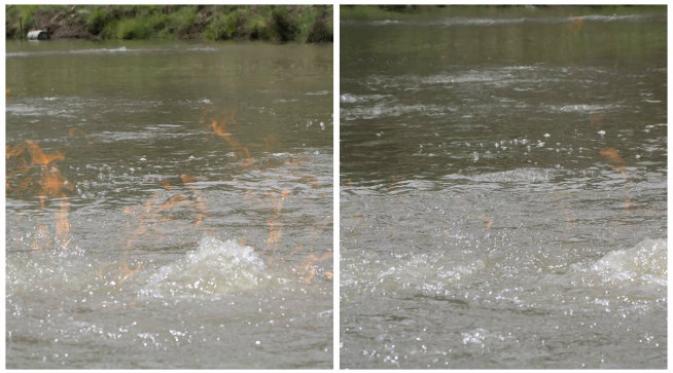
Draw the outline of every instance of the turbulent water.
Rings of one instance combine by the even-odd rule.
[[[44,42],[40,43],[8,43],[7,62],[7,312],[6,359],[9,368],[326,368],[332,366],[332,113],[332,52],[330,47],[260,44],[217,44]]]
[[[348,368],[662,368],[667,365],[666,133],[666,8],[621,9],[619,15],[596,8],[446,8],[377,21],[353,19],[342,23],[342,97],[341,365]]]

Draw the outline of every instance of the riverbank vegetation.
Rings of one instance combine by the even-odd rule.
[[[76,38],[97,40],[166,39],[248,40],[258,40],[278,42],[301,42],[312,43],[331,42],[333,37],[332,7],[327,5],[305,6],[292,5],[288,6],[196,5],[8,5],[6,9],[6,39],[24,39],[29,29],[46,29],[52,39]]]
[[[577,6],[531,5],[430,5],[426,6],[422,5],[343,5],[340,10],[342,20],[366,21],[371,20],[400,20],[405,18],[422,16],[435,17],[442,15],[449,17],[473,16],[478,15],[486,17],[501,17],[514,16],[519,17],[523,14],[535,15],[552,13],[560,15],[573,16],[579,16],[591,14],[606,15],[614,15],[640,13],[646,13],[661,10],[664,6],[602,5]]]

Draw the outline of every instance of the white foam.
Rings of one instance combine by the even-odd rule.
[[[140,295],[157,298],[170,297],[188,297],[209,296],[253,289],[270,279],[263,261],[255,252],[252,247],[242,245],[232,240],[222,241],[213,237],[204,237],[200,241],[197,249],[186,253],[185,256],[174,262],[159,268],[157,272],[149,277],[146,285],[140,291]]]
[[[576,265],[573,270],[592,277],[596,277],[604,284],[621,286],[640,285],[649,285],[666,286],[667,272],[667,244],[665,239],[646,239],[629,249],[612,251],[589,266],[585,267]]]

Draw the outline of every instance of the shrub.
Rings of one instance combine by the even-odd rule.
[[[124,19],[117,23],[117,38],[122,39],[141,39],[148,38],[152,35],[152,30],[147,23],[142,19]]]
[[[86,23],[87,29],[91,34],[96,35],[100,34],[103,30],[107,21],[108,21],[108,16],[107,12],[103,9],[99,7],[95,7],[92,12],[90,12],[86,19]]]
[[[286,7],[276,7],[272,12],[272,20],[271,29],[273,37],[278,41],[283,42],[291,41],[295,39],[299,31],[299,29],[295,23],[291,19],[290,13]]]
[[[177,36],[181,36],[186,34],[190,29],[195,22],[197,14],[197,10],[196,7],[189,6],[183,7],[168,16],[168,31],[170,32],[174,31]]]
[[[319,17],[315,19],[315,20],[310,29],[307,37],[305,42],[311,43],[330,42],[333,40],[333,36],[331,28],[327,23],[326,17]]]
[[[246,33],[251,40],[268,40],[272,37],[272,32],[267,21],[266,21],[264,17],[257,15],[249,18],[245,25]]]
[[[238,11],[234,11],[227,14],[220,14],[215,17],[208,26],[205,31],[206,38],[213,40],[224,40],[233,38],[239,35],[238,31],[243,24],[243,18]]]

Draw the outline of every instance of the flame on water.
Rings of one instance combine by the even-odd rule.
[[[305,283],[312,283],[316,277],[319,272],[318,263],[325,261],[329,259],[333,256],[331,251],[326,251],[319,255],[310,254],[305,258],[299,266],[298,272]],[[330,281],[333,277],[331,272],[328,271],[324,273],[324,277]]]
[[[488,215],[483,215],[482,218],[484,226],[486,231],[490,231],[491,228],[494,222],[492,217]]]
[[[599,154],[608,161],[613,170],[619,172],[624,179],[625,186],[626,188],[624,202],[624,209],[630,209],[636,206],[631,197],[629,190],[631,187],[631,181],[626,171],[626,163],[622,156],[621,156],[616,148],[611,147],[607,147],[600,150]]]
[[[285,189],[278,193],[268,193],[272,199],[273,210],[272,215],[267,222],[269,229],[269,234],[267,239],[267,243],[274,252],[282,237],[282,225],[280,222],[282,211],[285,201],[290,193],[287,189]]]
[[[190,175],[184,174],[179,177],[182,183],[191,193],[193,197],[194,202],[193,207],[195,211],[195,225],[201,225],[205,219],[207,215],[207,210],[205,200],[202,195],[199,189],[194,186],[194,184],[197,180],[196,178]]]
[[[243,196],[243,200],[263,203],[267,203],[270,198],[271,214],[267,220],[268,234],[266,241],[268,247],[267,264],[273,262],[283,237],[282,213],[286,201],[291,193],[288,189],[266,194],[267,199],[261,199],[256,192],[246,191]],[[234,114],[230,114],[226,119],[209,119],[212,132],[215,136],[223,140],[243,162],[243,168],[249,168],[253,166],[260,168],[265,167],[254,160],[248,147],[241,143],[233,133],[232,126],[239,126]],[[331,251],[319,254],[311,253],[305,256],[297,272],[305,283],[312,283],[318,272],[318,263],[323,262],[332,256]],[[309,161],[309,156],[292,157],[284,161],[282,164],[295,170]],[[274,134],[267,134],[263,139],[263,149],[268,152],[272,151],[280,142]],[[298,179],[314,189],[320,188],[320,181],[314,175],[301,175]],[[321,223],[315,226],[312,233],[316,235],[323,233],[327,228]],[[333,274],[329,271],[323,271],[323,278],[330,280]],[[297,254],[305,248],[301,246],[291,251],[290,256]],[[204,117],[208,117],[208,113],[204,113]]]
[[[56,221],[55,226],[55,237],[56,241],[60,248],[65,249],[67,248],[69,244],[71,239],[70,232],[71,225],[69,219],[70,203],[68,199],[63,199],[60,203],[59,209],[55,214]]]
[[[199,190],[193,185],[198,179],[190,175],[184,174],[179,176],[179,182],[188,193],[184,193],[175,188],[169,179],[165,179],[160,182],[163,191],[176,192],[164,199],[164,192],[160,191],[153,192],[140,206],[128,206],[123,209],[124,213],[136,217],[135,229],[127,241],[126,245],[127,249],[131,247],[143,236],[149,232],[148,226],[156,221],[163,222],[175,219],[171,215],[167,215],[177,208],[184,206],[191,208],[195,216],[194,225],[201,225],[207,216],[207,210],[205,202]]]
[[[620,155],[618,150],[612,147],[607,147],[600,150],[600,155],[607,160],[613,169],[621,173],[624,173],[625,163],[624,159]]]
[[[68,182],[54,163],[65,160],[65,156],[63,152],[46,153],[36,141],[27,140],[22,144],[6,146],[6,160],[18,159],[13,170],[8,170],[6,185],[8,191],[12,189],[10,179],[22,174],[24,178],[18,181],[16,187],[20,191],[26,191],[34,185],[38,185],[39,189],[37,193],[40,208],[45,208],[48,200],[56,197],[58,204],[58,209],[54,214],[54,242],[63,250],[67,250],[71,239],[69,215],[70,209],[70,203],[67,194],[73,190],[73,185]],[[32,247],[36,250],[40,250],[51,244],[52,240],[48,235],[49,228],[43,224],[37,224]],[[39,172],[39,182],[35,182],[31,173],[34,168]]]
[[[60,152],[56,152],[52,154],[48,154],[44,152],[38,144],[30,140],[26,140],[26,145],[27,149],[30,154],[31,160],[33,165],[47,166],[51,163],[57,161],[61,161],[65,159],[64,153]]]
[[[211,123],[210,126],[214,134],[225,141],[234,151],[238,157],[242,159],[244,168],[252,166],[255,162],[248,148],[242,145],[234,135],[230,131],[230,123],[238,124],[232,114],[229,119],[222,118],[218,121],[217,119],[211,119]]]
[[[33,250],[41,250],[51,247],[58,247],[65,251],[71,244],[71,223],[69,219],[71,204],[68,194],[74,190],[74,184],[68,181],[59,168],[59,162],[67,160],[63,151],[46,152],[36,141],[27,140],[19,144],[6,146],[7,171],[6,190],[21,192],[29,191],[38,197],[40,209],[51,203],[55,204],[53,227],[42,223],[36,224],[32,245]],[[110,279],[119,287],[143,270],[143,261],[136,261],[134,265],[129,264],[129,249],[150,233],[159,223],[172,220],[177,209],[187,208],[193,210],[195,227],[202,225],[208,217],[206,200],[198,186],[198,177],[187,174],[183,174],[161,180],[159,184],[161,190],[155,191],[139,205],[124,207],[123,212],[133,218],[128,221],[135,226],[127,238],[125,250],[113,270],[116,275]],[[243,200],[271,205],[271,212],[267,220],[268,234],[266,241],[268,249],[263,258],[268,265],[275,259],[285,260],[287,258],[275,258],[283,236],[282,216],[285,203],[292,193],[287,189],[271,193],[248,191],[243,195]],[[213,134],[231,148],[241,161],[244,168],[255,167],[274,167],[273,161],[267,165],[257,164],[248,147],[240,142],[233,132],[233,128],[239,125],[231,114],[227,119],[210,119],[210,127]],[[323,269],[323,263],[332,257],[331,249],[321,252],[306,250],[301,246],[290,251],[289,256],[300,255],[299,265],[294,270],[304,283],[312,283],[317,278],[332,280],[333,272]],[[288,158],[281,164],[296,171],[309,160],[308,155]],[[309,174],[298,175],[299,180],[314,189],[320,188],[319,178]],[[329,219],[324,222],[315,223],[311,238],[316,238],[331,227]],[[275,135],[267,135],[263,140],[264,149],[270,152],[280,142]],[[72,138],[85,134],[79,128],[67,128],[67,137]]]
[[[143,269],[143,263],[139,262],[134,269],[129,269],[127,256],[128,250],[144,236],[150,232],[149,226],[156,222],[165,222],[173,219],[173,217],[165,214],[169,213],[179,207],[185,206],[189,207],[194,211],[195,217],[194,225],[198,225],[202,224],[207,215],[206,205],[200,192],[193,184],[197,182],[197,178],[187,174],[179,175],[179,183],[187,190],[187,194],[180,192],[169,179],[162,180],[159,184],[164,191],[169,192],[178,191],[166,198],[163,198],[163,191],[157,191],[151,194],[141,205],[135,206],[128,206],[123,209],[124,214],[136,217],[135,228],[129,236],[119,270],[120,276],[118,280],[118,284],[122,284],[137,273]]]

